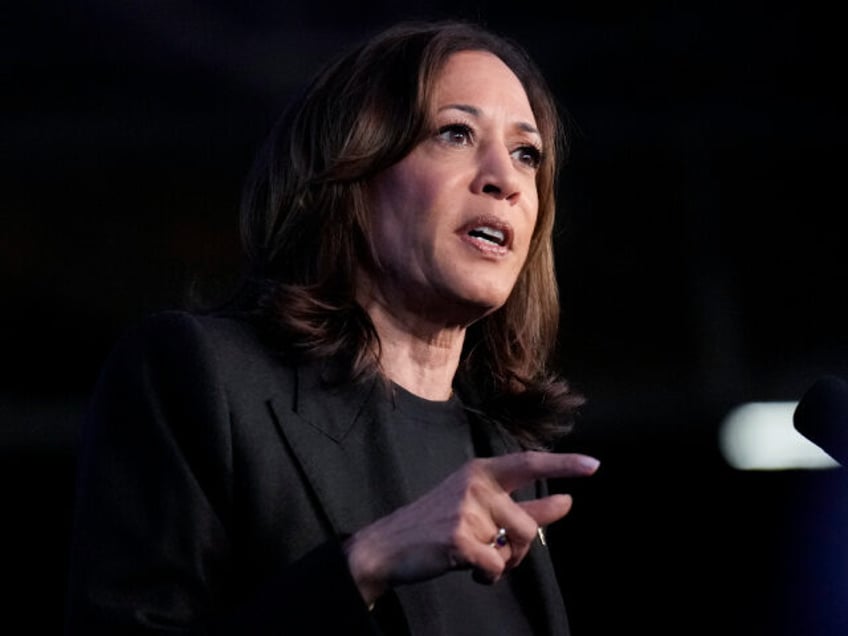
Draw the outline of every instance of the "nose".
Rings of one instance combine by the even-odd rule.
[[[484,146],[480,146],[478,150],[478,170],[472,185],[472,190],[476,193],[494,197],[499,200],[507,200],[514,203],[519,198],[521,185],[517,168],[509,151],[505,146],[495,143]]]

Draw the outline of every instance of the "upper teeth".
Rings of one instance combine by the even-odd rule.
[[[500,245],[504,243],[505,239],[505,235],[503,231],[486,226],[482,226],[476,227],[471,231],[471,235],[477,235],[482,238],[489,241],[494,242]]]

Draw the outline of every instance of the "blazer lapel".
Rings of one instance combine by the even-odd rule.
[[[356,385],[344,384],[337,386],[325,383],[321,365],[314,364],[298,368],[294,390],[274,396],[271,403],[279,429],[319,499],[326,515],[338,536],[348,535],[371,522],[388,514],[408,501],[408,494],[399,478],[398,459],[390,450],[386,432],[379,424],[375,406],[376,393],[383,387],[377,379]],[[562,599],[548,549],[537,540],[523,562],[509,577],[537,632],[564,636],[569,633]],[[472,414],[471,418],[477,452],[481,455],[497,455],[520,450],[512,438],[498,431],[495,425],[482,422]],[[518,501],[538,496],[536,484],[512,493]]]
[[[405,500],[402,485],[398,482],[396,462],[389,450],[385,432],[379,425],[374,408],[374,394],[382,388],[377,379],[353,385],[346,383],[337,386],[325,383],[326,370],[319,363],[298,368],[294,390],[289,394],[279,394],[271,400],[280,432],[289,445],[338,536],[348,535],[399,507]]]

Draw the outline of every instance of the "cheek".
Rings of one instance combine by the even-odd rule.
[[[402,222],[407,217],[413,216],[411,210],[420,204],[422,197],[420,190],[420,178],[416,178],[414,166],[409,165],[409,158],[387,169],[375,179],[370,189],[371,193],[370,200],[375,217],[375,221],[383,223]]]
[[[383,174],[371,190],[369,199],[372,218],[372,244],[377,263],[392,269],[396,268],[398,262],[406,258],[414,247],[417,233],[415,224],[420,223],[422,198],[413,181],[407,178],[403,171],[397,166]]]
[[[375,184],[371,198],[375,223],[393,232],[396,240],[405,242],[414,241],[416,236],[426,229],[439,215],[438,211],[443,207],[440,203],[448,189],[445,184],[447,179],[407,158],[384,173]]]

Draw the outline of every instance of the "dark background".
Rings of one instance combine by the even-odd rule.
[[[118,333],[148,312],[182,303],[188,291],[223,284],[239,262],[236,211],[240,186],[254,152],[291,93],[339,49],[400,18],[473,17],[523,43],[538,61],[577,128],[560,195],[559,269],[563,306],[562,369],[590,399],[568,449],[583,449],[603,459],[602,469],[591,481],[561,484],[576,495],[573,514],[551,529],[575,635],[715,633],[829,636],[848,632],[848,485],[843,470],[741,473],[729,468],[719,453],[716,433],[729,408],[750,400],[796,401],[825,372],[848,377],[848,260],[844,230],[848,124],[844,96],[846,45],[838,10],[811,2],[559,2],[550,6],[513,2],[409,3],[223,2],[85,0],[74,3],[16,3],[6,7],[1,43],[3,156],[0,249],[2,380],[0,387],[0,523],[3,527],[4,619],[24,619],[30,633],[59,633],[77,425],[98,369]]]

